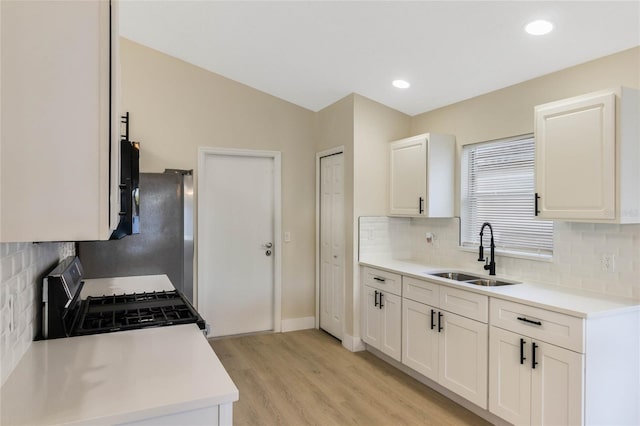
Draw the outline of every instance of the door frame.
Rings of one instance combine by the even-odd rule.
[[[320,219],[321,213],[320,209],[321,193],[321,158],[333,155],[345,153],[344,146],[340,146],[316,153],[316,203],[315,214],[316,218],[315,241],[316,239],[315,248],[316,253],[315,260],[315,328],[320,329],[320,288],[321,248]],[[343,341],[346,335],[344,319],[347,305],[343,302],[342,322],[342,331]],[[343,284],[343,301],[345,300],[345,287]],[[343,274],[346,274],[346,264],[343,270]],[[345,244],[346,242],[346,234],[345,236]]]
[[[282,211],[281,194],[282,190],[281,179],[281,151],[272,151],[226,148],[198,147],[198,163],[196,193],[199,200],[200,188],[199,182],[204,181],[204,167],[206,156],[217,156],[222,155],[226,156],[271,158],[274,162],[273,188],[274,192],[274,248],[273,252],[274,268],[274,304],[273,308],[274,322],[273,332],[280,332],[282,317],[281,311],[282,263],[282,250],[281,231]],[[199,310],[197,294],[200,292],[201,274],[199,266],[204,256],[201,244],[200,226],[196,232],[197,238],[197,290],[194,299]],[[202,203],[198,202],[196,222],[205,215]]]

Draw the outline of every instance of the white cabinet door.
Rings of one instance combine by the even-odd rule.
[[[531,425],[581,425],[583,421],[583,407],[582,398],[584,363],[584,355],[546,343],[533,341],[531,346],[536,345],[535,354],[535,360],[538,364],[531,371]],[[530,353],[533,363],[534,353],[533,347]]]
[[[539,198],[538,203],[539,217],[546,219],[570,219],[589,220],[614,219],[616,210],[616,175],[615,94],[611,92],[598,92],[593,94],[581,96],[537,106],[535,110],[536,164],[536,191]]]
[[[379,291],[369,286],[364,286],[366,297],[366,304],[363,310],[363,322],[364,326],[363,341],[372,346],[379,349],[381,348],[381,333],[382,335],[381,326],[381,311],[378,304]]]
[[[427,139],[423,137],[417,137],[391,143],[390,152],[390,185],[389,189],[390,199],[390,215],[410,215],[415,216],[424,214],[427,192],[426,160],[427,156]]]
[[[110,108],[117,102],[117,68],[111,55],[117,55],[117,46],[110,46],[110,41],[117,41],[117,17],[110,22],[110,1],[22,1],[0,2],[2,35],[2,104],[1,207],[0,241],[71,241],[108,238],[119,206],[118,181],[110,185],[109,172],[117,174],[117,163],[110,164],[110,152],[119,153],[119,134],[113,134],[119,127],[119,114]]]
[[[390,215],[438,217],[453,217],[454,213],[455,151],[455,138],[449,135],[431,134],[424,134],[390,143],[389,206]]]
[[[381,292],[379,298],[379,303],[381,304],[382,322],[381,328],[382,334],[382,346],[379,348],[386,354],[398,361],[401,361],[401,317],[402,313],[401,304],[402,300],[400,296],[385,292]]]
[[[403,315],[402,340],[403,344],[402,355],[402,363],[434,381],[438,381],[438,334],[436,324],[437,309],[433,307],[404,298],[403,301]]]
[[[483,408],[487,409],[488,344],[488,325],[480,322],[447,312],[442,312],[441,324],[443,329],[439,334],[439,377],[438,382],[452,391]]]
[[[495,327],[490,327],[489,358],[489,411],[515,425],[529,425],[531,416],[531,359],[530,354],[531,340],[514,333]]]

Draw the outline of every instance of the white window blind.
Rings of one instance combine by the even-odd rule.
[[[496,247],[500,250],[540,255],[553,255],[553,222],[539,220],[534,217],[534,160],[535,152],[533,135],[517,138],[463,146],[461,174],[461,244],[465,247],[477,247],[479,243],[479,233],[483,223],[488,221],[492,225]],[[488,248],[490,236],[489,230],[485,229],[484,246]]]

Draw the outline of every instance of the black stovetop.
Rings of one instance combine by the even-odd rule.
[[[159,291],[157,292],[126,294],[96,297],[89,297],[80,303],[72,335],[84,335],[136,329],[145,327],[174,325],[179,324],[196,323],[203,330],[205,326],[205,322],[195,310],[178,291]]]

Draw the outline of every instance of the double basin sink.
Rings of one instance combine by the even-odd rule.
[[[428,275],[465,283],[474,285],[491,287],[494,286],[500,286],[518,284],[520,282],[498,280],[464,273],[460,272],[440,272],[438,273],[425,273]]]

